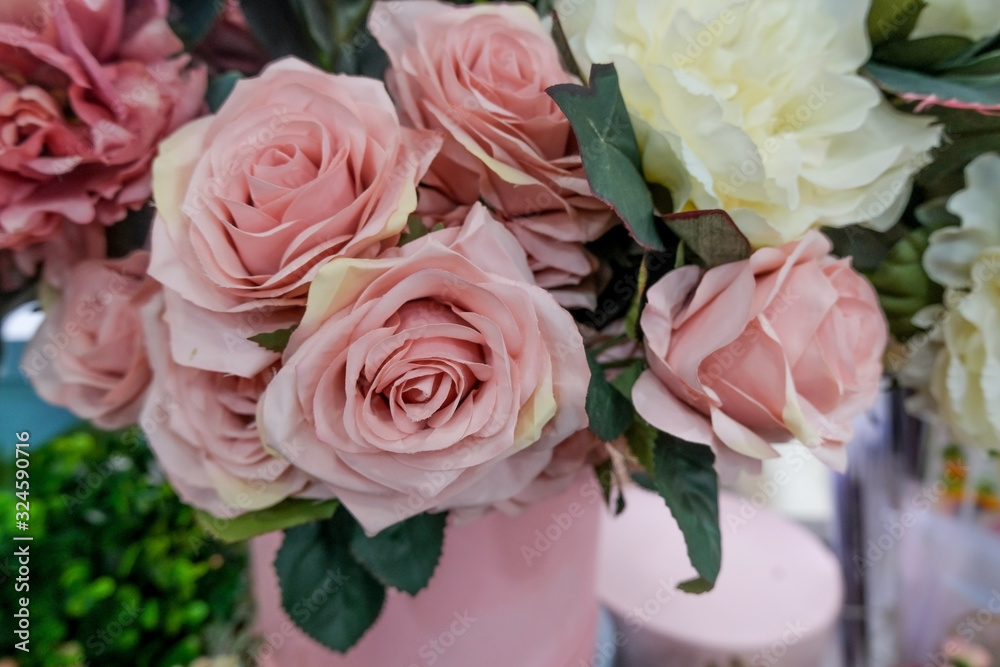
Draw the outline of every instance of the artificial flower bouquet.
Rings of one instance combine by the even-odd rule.
[[[612,509],[622,511],[621,485],[631,476],[660,493],[683,532],[697,578],[680,585],[691,594],[712,589],[721,568],[718,483],[779,454],[775,445],[797,439],[835,469],[844,470],[853,421],[877,396],[892,323],[891,370],[930,354],[936,372],[922,385],[959,436],[997,447],[1000,352],[996,348],[1000,230],[1000,167],[996,89],[1000,16],[976,3],[794,0],[559,0],[554,6],[494,3],[461,6],[435,0],[178,2],[162,0],[14,0],[0,8],[0,281],[7,304],[37,293],[48,314],[21,363],[40,395],[109,430],[139,423],[171,484],[222,540],[285,530],[276,565],[288,602],[335,566],[353,574],[304,630],[330,648],[345,652],[375,623],[389,587],[413,595],[429,584],[447,526],[497,511],[512,514],[566,489],[582,469],[594,467]],[[951,314],[924,332],[928,304]],[[934,343],[898,352],[915,335]]]

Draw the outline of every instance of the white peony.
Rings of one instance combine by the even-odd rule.
[[[883,230],[895,221],[906,202],[912,174],[927,162],[926,152],[939,142],[940,132],[928,119],[905,115],[892,109],[873,84],[855,73],[869,56],[865,0],[844,0],[829,14],[830,3],[818,0],[558,0],[556,7],[573,52],[585,74],[593,63],[613,62],[618,70],[621,88],[639,139],[646,179],[669,187],[677,207],[726,208],[755,246],[780,244],[800,237],[810,228],[822,225],[843,226],[864,221]]]
[[[983,252],[1000,247],[1000,154],[988,153],[977,157],[965,169],[966,188],[951,196],[946,208],[961,219],[961,225],[940,229],[930,235],[928,248],[923,257],[923,266],[929,277],[936,282],[949,288],[966,289],[972,284],[972,265]]]
[[[925,6],[918,17],[914,30],[910,33],[909,38],[913,39],[941,35],[952,35],[963,36],[975,41],[1000,33],[1000,3],[995,0],[924,0]]]
[[[949,289],[948,315],[941,321],[944,345],[938,357],[929,391],[939,406],[940,414],[956,438],[964,443],[977,445],[989,449],[1000,450],[1000,247],[994,247],[980,254],[971,266],[971,287],[968,294]]]

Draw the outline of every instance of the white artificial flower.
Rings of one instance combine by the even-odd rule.
[[[977,157],[965,169],[966,188],[952,195],[946,208],[961,219],[961,225],[948,227],[936,231],[930,235],[928,248],[923,257],[923,267],[931,279],[946,287],[960,289],[967,288],[972,281],[971,266],[983,252],[1000,246],[1000,154],[988,153]]]
[[[725,208],[755,246],[780,244],[801,237],[808,229],[822,225],[843,226],[864,221],[881,230],[894,223],[906,203],[912,174],[927,162],[926,152],[939,142],[940,132],[929,120],[894,111],[872,83],[856,74],[871,53],[866,30],[867,0],[843,0],[832,14],[825,0],[560,0],[556,7],[573,52],[585,74],[593,63],[614,62],[643,154],[645,178],[670,188],[677,207]]]
[[[925,6],[919,15],[914,29],[908,37],[912,39],[941,35],[963,36],[975,41],[1000,33],[1000,3],[995,0],[923,0]]]
[[[978,255],[971,268],[971,285],[968,293],[950,290],[946,298],[948,313],[941,323],[944,345],[938,357],[929,389],[939,408],[941,416],[957,441],[1000,451],[1000,338],[1000,247],[994,247]]]

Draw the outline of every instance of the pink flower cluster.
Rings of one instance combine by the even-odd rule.
[[[206,82],[203,68],[191,67],[187,56],[180,55],[183,46],[167,25],[167,0],[7,0],[0,8],[0,145],[0,248],[19,251],[57,237],[67,225],[111,225],[147,202],[150,195],[150,166],[160,139],[200,112]]]
[[[24,185],[0,193],[0,231],[8,248],[48,239],[63,221],[106,223],[150,195],[145,173],[154,153],[152,190],[157,210],[149,253],[78,263],[24,364],[42,395],[108,427],[140,422],[167,475],[185,500],[222,517],[267,507],[289,497],[338,498],[371,534],[423,511],[453,510],[470,517],[492,507],[511,512],[559,491],[604,447],[588,429],[586,402],[590,374],[583,337],[567,308],[594,305],[598,260],[584,248],[618,221],[591,192],[570,124],[544,90],[572,80],[536,14],[515,4],[457,7],[427,0],[375,4],[368,23],[392,61],[385,86],[373,79],[329,74],[295,59],[281,60],[238,84],[218,113],[189,122],[157,146],[160,137],[193,111],[186,94],[198,79],[165,36],[160,5],[108,3],[88,21],[106,20],[99,44],[61,33],[84,16],[75,4],[60,6],[22,54],[37,86],[11,83],[7,133],[18,141],[0,160]],[[876,390],[886,329],[872,290],[817,232],[798,242],[756,251],[750,259],[704,271],[693,265],[674,270],[651,287],[641,321],[647,367],[631,396],[640,415],[662,430],[713,447],[723,466],[774,456],[770,443],[801,438],[839,466],[853,419]],[[52,151],[83,138],[95,149],[60,164],[61,197],[44,190],[46,177],[55,177]],[[139,105],[127,101],[153,62],[169,72]],[[96,131],[101,119],[117,128],[107,136]]]

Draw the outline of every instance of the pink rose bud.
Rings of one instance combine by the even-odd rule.
[[[831,243],[820,233],[812,230],[800,241],[758,250],[747,260],[718,266],[705,272],[691,265],[670,272],[647,291],[648,301],[641,317],[649,366],[633,388],[633,400],[638,413],[655,427],[691,442],[711,445],[723,466],[778,456],[771,445],[797,439],[838,471],[846,467],[845,446],[852,436],[852,420],[872,404],[879,389],[882,356],[887,340],[887,326],[872,286],[850,267],[850,260],[830,257]]]

